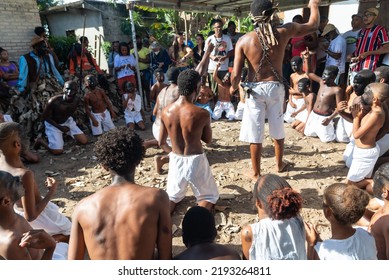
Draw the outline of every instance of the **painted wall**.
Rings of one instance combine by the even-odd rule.
[[[1,47],[9,51],[10,59],[17,62],[20,56],[30,51],[30,41],[34,34],[34,28],[37,26],[41,26],[41,22],[37,5],[36,0],[0,0],[0,47]]]

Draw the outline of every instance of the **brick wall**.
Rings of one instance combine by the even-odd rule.
[[[30,50],[30,41],[34,33],[34,28],[41,25],[41,22],[37,5],[36,0],[0,0],[0,46],[3,48],[8,50],[10,55],[10,60],[18,61],[19,57]]]

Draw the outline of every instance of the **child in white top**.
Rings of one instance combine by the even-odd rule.
[[[145,126],[141,112],[142,108],[141,100],[140,95],[136,94],[134,85],[130,82],[127,81],[124,85],[125,93],[122,98],[123,102],[123,106],[125,110],[125,120],[127,127],[131,129],[135,129],[135,124],[137,124],[140,129],[143,130],[145,129]]]
[[[356,223],[363,215],[366,207],[369,202],[369,197],[367,193],[359,188],[341,183],[335,183],[326,188],[323,195],[323,211],[326,218],[330,223],[332,235],[331,239],[321,241],[320,237],[314,226],[310,224],[306,224],[307,239],[308,245],[308,259],[335,260],[373,260],[377,259],[377,252],[374,239],[364,228],[354,228],[352,225]]]

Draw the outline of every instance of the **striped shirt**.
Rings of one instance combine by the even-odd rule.
[[[388,37],[386,29],[382,26],[378,25],[374,25],[373,27],[369,28],[363,28],[359,33],[356,45],[356,49],[354,53],[356,58],[357,57],[364,52],[376,50],[382,47],[386,43],[388,43]],[[359,61],[354,70],[355,72],[359,71],[363,69],[369,69],[374,71],[377,65],[380,55],[370,55],[360,61]]]

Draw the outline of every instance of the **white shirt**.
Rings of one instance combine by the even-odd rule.
[[[356,43],[358,38],[358,34],[360,30],[360,29],[356,31],[350,30],[341,35],[346,41],[347,47],[346,56],[350,55],[350,54],[354,53],[354,52],[356,48]]]
[[[142,106],[141,101],[141,97],[137,94],[136,93],[135,100],[132,100],[131,97],[128,101],[127,106],[125,110],[126,112],[130,112],[134,110],[134,111],[139,112],[141,111]],[[123,94],[123,98],[126,100],[128,98],[128,94]]]
[[[339,74],[341,74],[345,72],[346,55],[346,51],[347,47],[346,41],[342,36],[338,35],[336,38],[331,41],[328,50],[334,53],[341,53],[341,55],[340,59],[335,59],[328,54],[327,53],[326,63],[325,67],[330,66],[337,66],[339,69]]]
[[[208,44],[209,40],[215,47],[210,55],[214,56],[223,56],[227,55],[229,51],[233,50],[233,48],[231,40],[229,36],[224,34],[223,34],[221,38],[216,38],[215,35],[212,35],[206,39],[205,44],[205,51],[206,51]],[[217,63],[218,62],[211,59],[209,61],[208,69],[208,73],[213,73],[216,67]],[[219,71],[224,71],[228,70],[228,67],[229,61],[227,57],[221,64],[219,68]]]
[[[273,220],[269,218],[262,219],[257,223],[250,225],[252,230],[253,238],[251,246],[249,250],[249,260],[283,260],[287,259],[302,260],[306,260],[307,258],[305,244],[305,231],[303,222],[300,216],[283,220]]]
[[[116,55],[114,59],[114,66],[115,68],[128,64],[135,67],[136,65],[136,61],[133,55],[132,54],[126,56]],[[129,67],[126,67],[116,72],[117,78],[119,79],[124,77],[129,76],[135,75],[134,71]]]
[[[319,256],[320,260],[377,260],[377,254],[375,242],[374,238],[364,229],[360,228],[356,228],[356,232],[350,237],[346,239],[339,240],[331,239],[326,240],[322,242],[318,242],[314,247]]]

